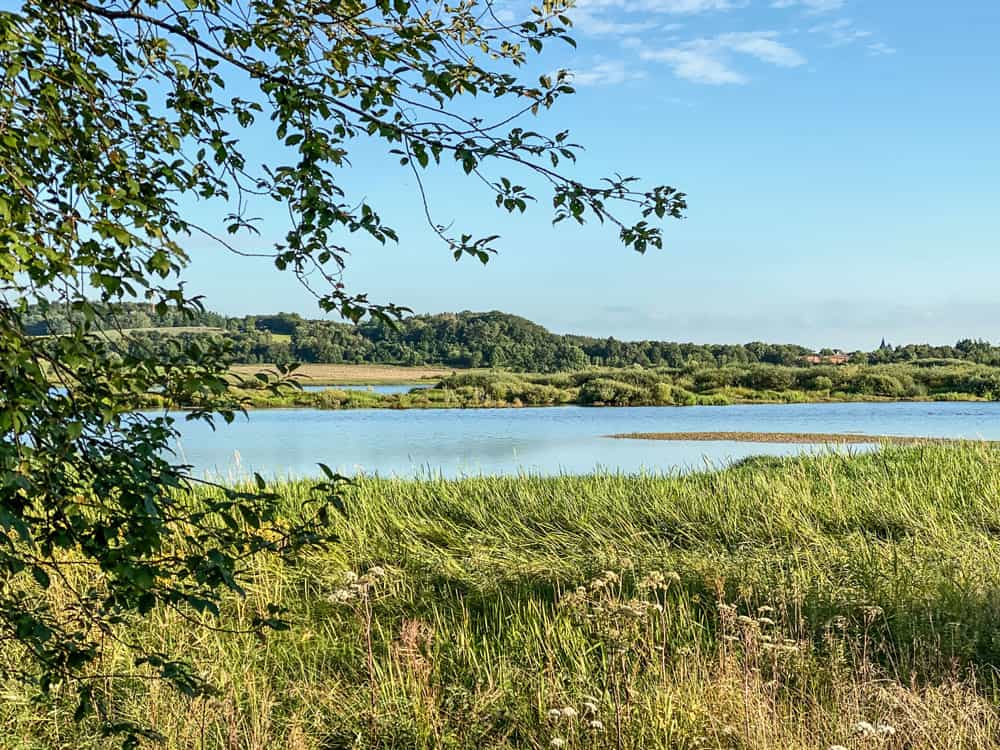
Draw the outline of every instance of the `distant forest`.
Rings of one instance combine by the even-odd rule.
[[[804,367],[812,350],[802,346],[753,342],[731,346],[657,341],[621,341],[617,339],[555,334],[529,320],[502,312],[465,312],[410,316],[393,325],[371,321],[356,326],[332,321],[306,319],[295,313],[230,317],[207,311],[188,317],[169,312],[158,314],[150,305],[124,304],[105,311],[100,327],[129,330],[126,346],[174,354],[192,342],[210,338],[225,342],[233,363],[286,363],[294,361],[333,364],[438,365],[459,368],[500,368],[524,372],[557,372],[591,367],[625,367],[629,366],[691,368],[761,363]],[[901,346],[882,345],[868,352],[854,352],[843,358],[853,364],[959,360],[991,365],[1000,365],[1000,348],[984,341],[965,339],[952,346],[909,345]],[[24,328],[32,335],[60,334],[69,330],[66,309],[54,305],[44,308],[32,307],[22,315]],[[820,355],[834,355],[832,350],[822,350]]]

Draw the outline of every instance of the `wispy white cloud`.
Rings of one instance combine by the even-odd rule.
[[[686,42],[678,46],[655,50],[645,49],[639,54],[642,59],[653,62],[662,62],[670,65],[676,76],[697,83],[713,85],[742,84],[749,82],[749,77],[734,66],[733,58],[738,55],[745,55],[776,66],[790,68],[804,65],[807,59],[796,50],[778,41],[779,34],[775,31],[725,33],[712,38],[700,38]]]
[[[824,13],[838,10],[844,6],[846,0],[773,0],[770,7],[782,9],[787,8],[800,7],[811,13]]]
[[[620,85],[632,81],[641,79],[645,77],[645,73],[628,65],[622,60],[609,60],[598,62],[589,68],[571,71],[573,83],[578,86]]]
[[[633,21],[623,21],[608,15],[596,14],[584,9],[578,8],[571,12],[574,27],[583,33],[593,36],[609,36],[626,37],[655,28],[656,24],[653,20]]]
[[[713,11],[724,11],[742,7],[747,4],[746,0],[579,0],[569,12],[572,14],[580,11],[593,12],[605,10],[619,10],[628,13],[651,13],[675,15],[696,15]]]
[[[654,51],[644,51],[641,56],[644,60],[662,62],[670,64],[675,74],[679,77],[692,82],[712,85],[735,84],[743,84],[749,80],[746,76],[730,67],[727,63],[704,49],[692,48],[674,48]]]
[[[579,0],[568,13],[577,29],[584,34],[599,36],[627,36],[652,29],[669,30],[681,27],[678,23],[662,25],[654,19],[658,15],[691,16],[714,11],[725,11],[745,6],[747,0]]]
[[[867,45],[867,49],[871,55],[878,56],[895,54],[898,50],[883,42],[879,41]]]
[[[694,15],[714,11],[723,11],[746,6],[745,0],[628,0],[624,4],[639,10],[677,15]]]
[[[858,28],[851,19],[844,18],[830,23],[817,25],[808,29],[809,33],[825,35],[828,39],[828,47],[842,47],[872,36],[872,32]]]

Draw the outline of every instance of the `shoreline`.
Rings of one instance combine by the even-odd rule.
[[[993,445],[999,442],[962,438],[954,438],[888,435],[866,435],[854,433],[793,433],[771,432],[661,432],[657,433],[622,433],[603,436],[613,439],[652,440],[694,442],[732,442],[786,444],[854,444],[871,445],[882,444],[905,445],[939,445],[958,444],[972,442]]]

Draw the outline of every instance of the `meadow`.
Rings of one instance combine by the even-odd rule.
[[[298,380],[304,385],[380,384],[416,383],[429,380],[434,381],[454,373],[454,369],[429,366],[405,366],[366,364],[326,364],[302,363],[295,372]],[[255,373],[274,367],[268,364],[238,364],[231,367],[233,373],[242,377],[253,377]]]
[[[130,634],[150,647],[184,652],[219,689],[213,697],[190,701],[145,678],[109,639],[102,669],[134,675],[134,682],[105,698],[125,716],[152,723],[164,736],[162,747],[173,749],[490,748],[691,748],[826,749],[993,748],[1000,744],[997,672],[1000,648],[1000,452],[985,444],[885,446],[877,453],[854,455],[848,450],[791,459],[755,458],[721,471],[680,476],[607,475],[410,480],[360,479],[343,491],[349,515],[335,519],[338,544],[286,562],[258,563],[247,598],[231,600],[224,622],[239,629],[271,599],[287,605],[292,628],[261,641],[252,636],[194,629],[176,614],[159,612]],[[75,725],[59,691],[35,704],[16,684],[7,684],[0,708],[0,748],[108,748],[91,720]],[[290,513],[310,495],[309,483],[281,485]],[[14,652],[0,646],[2,659],[16,659]]]

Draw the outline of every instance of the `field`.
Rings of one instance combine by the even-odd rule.
[[[519,477],[449,481],[362,480],[345,491],[349,518],[337,520],[340,544],[285,565],[260,563],[248,598],[232,602],[225,624],[240,627],[271,598],[288,606],[293,628],[260,641],[248,636],[194,630],[175,614],[161,612],[132,635],[151,647],[183,652],[220,688],[214,698],[189,701],[144,678],[108,640],[103,669],[137,675],[130,688],[106,696],[118,712],[154,724],[165,736],[163,748],[328,750],[334,748],[711,748],[777,750],[953,748],[967,750],[1000,746],[997,670],[1000,655],[1000,453],[982,443],[953,446],[886,447],[876,454],[751,459],[725,471],[669,478],[612,475],[548,478]],[[75,725],[58,689],[38,704],[9,684],[0,708],[0,748],[108,748],[93,724]],[[290,507],[307,497],[305,483],[281,486]]]
[[[436,380],[453,374],[454,370],[428,366],[408,367],[387,365],[313,364],[302,364],[296,371],[304,385],[420,383],[420,381]],[[236,373],[243,376],[251,376],[256,373],[274,367],[267,364],[239,364],[230,368]]]

